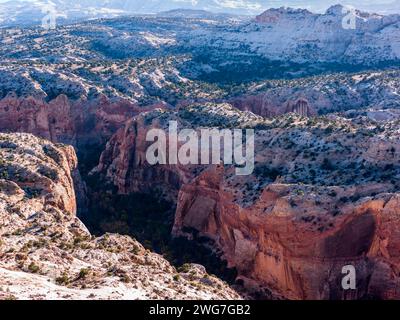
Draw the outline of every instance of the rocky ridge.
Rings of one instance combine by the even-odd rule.
[[[113,59],[144,58],[183,54],[191,55],[193,72],[199,72],[204,74],[227,70],[239,75],[240,69],[247,70],[249,62],[253,62],[252,72],[270,67],[269,75],[277,72],[276,65],[288,70],[285,75],[305,74],[316,69],[322,71],[333,71],[338,68],[344,69],[357,66],[363,69],[370,67],[397,66],[400,57],[399,32],[400,15],[384,15],[355,11],[356,29],[347,29],[343,27],[343,22],[348,14],[343,6],[333,6],[323,14],[315,14],[305,10],[287,8],[271,9],[252,19],[198,19],[152,16],[140,16],[95,20],[65,26],[61,25],[55,30],[8,28],[1,35],[2,42],[7,45],[0,50],[2,56],[11,59],[27,59],[55,61],[82,61],[105,57]],[[228,58],[230,63],[226,64]]]

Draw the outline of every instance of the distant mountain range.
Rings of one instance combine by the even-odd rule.
[[[151,14],[171,11],[175,16],[179,10],[179,15],[187,15],[192,18],[205,17],[209,16],[210,12],[219,14],[256,15],[271,7],[279,7],[282,3],[296,7],[312,8],[319,12],[323,12],[329,1],[321,1],[317,3],[310,1],[306,3],[291,1],[239,0],[123,0],[86,0],[76,1],[54,0],[34,0],[28,1],[12,0],[4,3],[0,3],[0,27],[15,26],[26,26],[40,24],[43,18],[46,14],[46,9],[50,3],[56,10],[58,23],[64,23],[99,18],[111,18],[126,15]],[[400,0],[386,0],[387,3],[373,4],[364,3],[356,6],[364,10],[386,14],[400,12]]]
[[[71,28],[59,28],[55,35],[65,34],[68,38],[75,37],[73,42],[82,41],[81,45],[70,50],[70,54],[74,56],[90,46],[110,58],[125,58],[155,56],[171,54],[195,54],[196,62],[189,68],[191,72],[204,73],[204,68],[209,69],[210,77],[215,77],[214,69],[218,69],[222,75],[231,74],[233,61],[243,67],[253,67],[247,73],[259,73],[259,67],[277,62],[282,63],[310,64],[315,68],[320,64],[330,64],[322,69],[348,68],[348,65],[371,66],[400,64],[400,14],[384,15],[369,13],[357,10],[352,13],[354,20],[354,28],[350,28],[345,24],[347,15],[345,8],[339,4],[330,8],[323,14],[313,13],[305,9],[279,8],[267,10],[256,16],[235,16],[225,13],[213,13],[208,11],[183,9],[167,11],[149,16],[120,17],[104,21],[86,21]],[[30,57],[35,55],[39,56],[29,37],[18,41],[11,37],[7,55],[22,57],[25,53]],[[27,24],[34,11],[20,10],[21,14],[13,18],[11,13],[6,17],[15,24],[22,17],[22,21]],[[91,11],[92,17],[107,16],[120,14],[117,9],[103,8],[102,11]],[[26,53],[21,50],[21,41],[26,41]],[[74,14],[65,14],[59,19],[69,19]],[[244,74],[243,69],[237,68],[237,74]],[[83,17],[86,12],[82,9],[79,17]],[[57,59],[63,59],[66,53],[62,53]],[[82,5],[89,5],[91,1],[85,1]],[[93,54],[89,53],[82,59],[86,59]],[[55,51],[51,49],[51,54],[55,55]],[[67,42],[63,49],[67,50]],[[314,73],[313,69],[306,73]],[[230,58],[230,64],[225,62]],[[38,12],[43,12],[37,7]]]
[[[253,15],[261,12],[263,7],[256,1],[241,1],[237,2],[214,0],[196,0],[190,1],[182,0],[176,1],[154,0],[142,1],[144,0],[83,0],[76,3],[70,1],[56,0],[49,1],[41,0],[33,1],[9,1],[4,3],[0,3],[0,26],[24,26],[40,24],[43,18],[46,14],[46,8],[50,5],[54,7],[57,13],[57,19],[59,23],[70,22],[98,18],[111,18],[126,15],[151,14],[173,10],[176,15],[176,8],[187,10],[195,10],[190,12],[186,10],[186,14],[198,17],[205,14],[208,15],[207,11],[217,13],[240,14],[249,14]]]

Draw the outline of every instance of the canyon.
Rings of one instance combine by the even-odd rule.
[[[228,21],[213,15],[206,17],[173,15],[103,19],[61,26],[56,31],[10,28],[0,35],[4,45],[0,50],[0,231],[0,297],[6,299],[239,299],[244,298],[314,300],[400,299],[400,235],[399,231],[400,185],[400,90],[397,47],[399,17],[357,13],[362,21],[362,32],[338,30],[341,7],[334,6],[323,15],[295,9],[271,9],[257,17]],[[235,175],[235,165],[150,165],[145,156],[151,143],[145,139],[151,129],[167,129],[172,120],[180,128],[198,132],[203,128],[255,130],[255,171],[249,176]],[[342,267],[352,265],[356,270],[356,290],[344,290],[342,286]],[[278,39],[289,30],[296,30],[283,42]],[[312,47],[299,40],[306,35]],[[218,278],[229,278],[229,284]]]
[[[295,120],[288,118],[283,119],[292,125],[282,129],[273,123],[271,128],[258,131],[256,137],[256,176],[236,177],[233,169],[216,166],[203,168],[201,172],[193,168],[191,175],[177,166],[141,166],[140,156],[146,151],[144,136],[135,134],[135,123],[130,123],[117,134],[118,139],[111,140],[102,156],[96,171],[104,174],[122,193],[137,192],[144,186],[150,191],[156,186],[164,189],[178,199],[173,230],[174,236],[186,236],[191,239],[206,237],[221,251],[229,266],[237,268],[239,281],[255,292],[263,292],[267,297],[298,299],[357,299],[374,298],[393,299],[398,297],[399,279],[397,275],[398,261],[396,250],[398,246],[397,215],[399,202],[398,183],[395,178],[399,173],[398,168],[390,165],[399,162],[399,145],[388,127],[386,134],[390,137],[387,141],[384,133],[378,137],[365,140],[357,123],[344,123],[337,119],[332,132],[326,133],[326,128],[329,124],[320,119],[312,126],[307,125],[308,120],[297,115]],[[358,273],[357,291],[347,295],[341,288],[342,267],[349,264],[355,266]],[[380,176],[389,165],[395,171]],[[141,180],[154,182],[153,186],[137,182]],[[315,160],[308,159],[308,153],[314,153]],[[266,120],[256,119],[254,125],[258,125]],[[305,142],[301,140],[303,134],[310,135]],[[324,152],[317,151],[323,146],[327,146]],[[328,165],[326,160],[328,155],[332,162]],[[387,283],[383,289],[378,283]],[[348,132],[355,132],[350,138]]]
[[[74,149],[70,146],[55,144],[28,134],[0,134],[1,147],[0,212],[1,222],[0,233],[1,237],[0,272],[0,298],[5,299],[107,299],[239,299],[239,295],[218,279],[207,275],[203,267],[196,265],[187,265],[184,271],[179,272],[162,257],[150,252],[130,237],[111,234],[106,234],[98,238],[92,236],[76,215],[77,208],[72,176],[77,169],[77,160]]]

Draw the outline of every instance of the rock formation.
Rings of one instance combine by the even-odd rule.
[[[215,241],[224,253],[224,257],[232,267],[237,267],[241,279],[250,290],[271,291],[275,297],[282,297],[290,299],[360,299],[364,298],[396,299],[400,297],[400,279],[397,272],[400,262],[398,252],[400,237],[396,230],[400,222],[399,214],[400,194],[386,194],[361,201],[343,208],[336,218],[332,212],[322,216],[315,196],[311,196],[303,203],[299,203],[293,194],[293,186],[274,184],[265,189],[259,199],[249,208],[244,208],[231,202],[235,191],[228,192],[224,191],[221,173],[216,169],[208,172],[189,185],[184,185],[179,194],[174,232],[178,235],[185,234],[181,230],[194,229]],[[340,284],[343,278],[342,268],[347,265],[353,265],[357,272],[357,290],[344,291]],[[347,193],[341,189],[342,196]]]
[[[75,146],[90,143],[104,143],[130,118],[140,113],[156,108],[164,108],[163,104],[141,108],[131,102],[127,101],[123,99],[111,100],[104,96],[91,100],[72,100],[62,94],[58,96],[53,100],[47,102],[41,98],[30,97],[18,97],[14,94],[10,94],[0,101],[0,127],[3,132],[23,132],[30,133],[49,140],[53,142],[58,142],[70,144]]]
[[[297,101],[293,102],[288,102],[286,109],[286,113],[295,113],[302,116],[307,117],[315,116],[316,112],[312,109],[308,101],[307,100],[303,98],[299,98]]]
[[[269,96],[268,94],[262,94],[254,96],[250,95],[238,98],[231,100],[232,105],[240,110],[253,112],[254,114],[259,115],[263,117],[270,118],[287,113],[295,113],[307,117],[317,116],[317,111],[311,106],[309,101],[305,98],[298,98],[294,101],[290,100],[286,101],[286,103],[282,104],[277,101],[275,101],[273,95]],[[289,98],[291,94],[287,94],[287,98]]]
[[[213,241],[215,250],[222,252],[230,267],[235,267],[239,275],[238,279],[250,290],[268,297],[294,299],[363,299],[367,298],[394,299],[400,297],[400,279],[396,273],[400,262],[398,252],[400,238],[396,229],[399,222],[399,185],[396,179],[400,173],[398,165],[400,147],[396,138],[397,121],[388,122],[377,138],[368,134],[377,130],[380,125],[364,119],[356,119],[349,122],[340,118],[305,118],[300,115],[292,114],[270,120],[253,119],[253,126],[264,127],[256,136],[256,170],[252,176],[236,177],[232,167],[211,167],[197,172],[191,171],[177,183],[173,183],[164,177],[174,175],[178,177],[183,173],[182,168],[171,166],[156,166],[148,170],[141,159],[144,131],[154,127],[152,121],[138,127],[136,119],[112,138],[97,170],[107,175],[122,192],[133,192],[141,185],[149,189],[156,187],[179,190],[173,234],[177,236],[206,237]],[[342,268],[352,264],[357,272],[357,291],[344,291],[341,284]],[[229,119],[246,119],[246,112],[236,115],[212,105],[208,105],[208,114],[216,119],[222,118],[224,111]],[[196,113],[203,114],[197,107],[189,114],[167,115],[186,123],[186,127],[198,125]],[[146,170],[163,173],[162,180],[153,175],[150,180],[142,173]],[[308,105],[301,99],[294,105],[295,111]],[[223,124],[230,128],[230,123],[225,120]],[[131,154],[134,158],[130,159],[125,156]]]
[[[154,192],[158,189],[165,191],[164,195],[175,200],[178,191],[183,183],[188,182],[192,174],[189,169],[184,166],[155,166],[149,165],[146,159],[146,153],[147,149],[153,142],[146,142],[146,135],[149,129],[152,128],[152,123],[145,125],[146,120],[146,116],[139,116],[136,118],[132,119],[126,123],[124,127],[118,130],[116,134],[111,138],[100,158],[99,165],[94,169],[92,173],[103,173],[118,189],[120,193],[125,194],[136,192]],[[155,122],[155,128],[160,128]]]
[[[0,134],[0,221],[0,298],[7,299],[143,299],[239,299],[238,295],[223,282],[207,275],[203,267],[190,264],[180,273],[160,256],[151,253],[130,237],[108,234],[98,238],[93,237],[76,216],[76,206],[75,195],[71,173],[77,167],[77,159],[72,147],[56,145],[28,134]]]

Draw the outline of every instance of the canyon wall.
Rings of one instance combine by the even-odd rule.
[[[119,129],[107,144],[105,149],[100,158],[99,165],[94,169],[92,173],[101,173],[105,175],[109,181],[115,185],[120,193],[125,194],[136,192],[140,192],[155,193],[157,190],[163,192],[166,197],[175,201],[178,191],[183,183],[189,182],[193,174],[189,168],[185,166],[175,165],[153,166],[148,164],[146,157],[146,152],[148,148],[153,142],[146,141],[146,135],[150,128],[160,128],[160,125],[156,123],[145,124],[146,120],[143,116],[139,116],[127,122],[123,128]]]
[[[241,280],[252,290],[261,291],[266,288],[276,297],[282,297],[292,299],[363,299],[367,298],[396,299],[400,297],[399,257],[400,237],[398,230],[400,220],[400,194],[385,194],[375,198],[368,199],[346,206],[340,214],[319,215],[320,210],[312,198],[302,203],[297,202],[295,207],[292,202],[290,186],[278,184],[271,185],[264,190],[259,200],[247,209],[233,203],[234,190],[225,191],[223,185],[223,168],[219,167],[209,171],[190,184],[184,186],[179,193],[174,231],[174,235],[185,235],[188,230],[197,230],[200,234],[213,240],[222,251],[230,266],[237,268]],[[353,265],[357,273],[357,290],[344,291],[341,284],[343,279],[342,268],[347,265]]]
[[[98,98],[90,100],[72,100],[62,94],[53,100],[47,101],[32,96],[26,97],[17,97],[11,93],[0,101],[0,127],[3,132],[22,132],[31,133],[54,142],[59,142],[74,145],[99,144],[103,144],[129,119],[138,114],[152,109],[158,107],[162,108],[165,105],[161,104],[142,108],[124,99],[109,99],[101,94]]]
[[[239,110],[252,112],[257,115],[268,118],[274,117],[288,113],[294,113],[308,117],[316,116],[318,114],[317,110],[307,99],[302,97],[290,99],[283,101],[279,101],[279,95],[269,95],[265,94],[243,96],[231,100],[230,103]],[[314,101],[318,105],[319,109],[321,101]]]
[[[194,112],[182,115],[179,110],[174,113],[141,114],[131,119],[139,110],[125,102],[113,103],[104,98],[89,102],[72,102],[61,96],[49,103],[30,98],[23,99],[5,98],[0,103],[0,125],[7,130],[29,132],[59,142],[66,142],[77,145],[95,141],[108,142],[98,165],[91,173],[102,175],[123,194],[138,192],[159,192],[177,205],[173,235],[195,238],[193,231],[214,241],[214,249],[222,253],[229,266],[237,269],[240,281],[251,291],[262,293],[267,297],[295,299],[326,299],[399,298],[400,236],[397,231],[399,224],[399,199],[397,182],[384,172],[391,169],[394,177],[400,148],[396,139],[381,138],[358,134],[365,127],[356,123],[350,126],[348,121],[336,124],[316,119],[311,122],[300,118],[315,112],[306,99],[299,99],[281,106],[282,113],[292,112],[286,125],[279,122],[276,128],[273,121],[264,123],[269,128],[256,139],[256,162],[270,167],[264,175],[236,180],[232,176],[232,168],[170,165],[150,166],[146,161],[146,151],[151,142],[146,141],[146,133],[153,128],[165,128],[169,120],[178,120],[184,128],[200,126],[196,121],[214,120],[228,126],[228,119],[235,118],[227,107],[207,105],[207,116],[200,112],[201,118]],[[344,291],[341,286],[342,268],[346,265],[354,265],[357,272],[357,290]],[[265,116],[275,115],[268,109],[257,109],[258,99],[250,110]],[[380,175],[367,182],[360,176],[352,177],[359,169],[364,177],[373,172]],[[76,206],[61,199],[61,204],[73,212]],[[238,123],[249,121],[246,114],[241,114]],[[321,167],[323,171],[311,174],[311,162],[314,169]],[[250,184],[257,185],[257,193],[248,189]],[[239,109],[249,110],[249,102],[245,102]],[[325,161],[328,156],[338,167],[336,172],[333,164]],[[74,169],[75,181],[79,181],[79,173]],[[270,174],[272,169],[281,171],[280,174]],[[76,161],[70,153],[71,164]],[[256,117],[251,121],[262,121]],[[344,197],[352,201],[343,202]]]
[[[183,236],[193,239],[209,238],[215,251],[222,253],[222,258],[238,271],[238,281],[243,283],[248,290],[267,298],[302,299],[395,299],[400,297],[400,278],[398,272],[400,265],[400,234],[397,230],[400,223],[398,183],[393,177],[398,173],[396,164],[400,156],[398,140],[381,136],[366,136],[356,131],[365,126],[356,122],[327,122],[324,118],[309,120],[301,116],[289,115],[286,120],[280,119],[275,128],[272,121],[269,129],[259,131],[256,137],[256,170],[252,176],[236,177],[232,166],[212,166],[196,170],[189,166],[149,166],[145,161],[146,140],[145,131],[163,126],[167,119],[152,122],[140,117],[131,121],[112,138],[108,144],[96,172],[105,175],[123,193],[150,191],[160,188],[172,197],[178,192],[175,201],[177,206],[173,231],[173,236]],[[357,289],[345,291],[342,287],[342,268],[350,264],[356,268]]]

